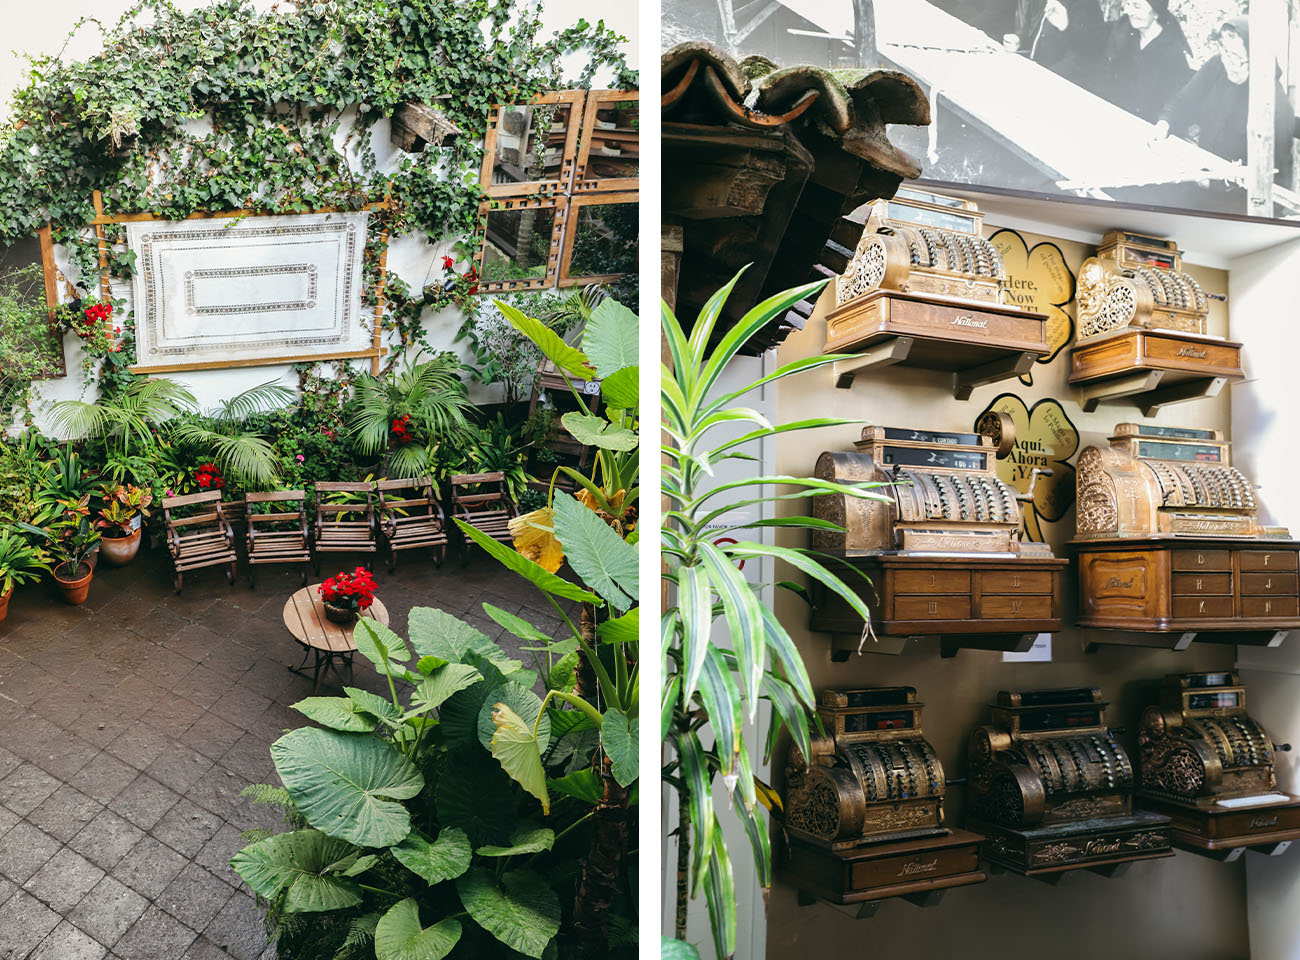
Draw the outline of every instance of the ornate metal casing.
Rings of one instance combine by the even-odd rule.
[[[1149,706],[1143,713],[1139,740],[1140,782],[1142,793],[1184,804],[1209,807],[1221,800],[1269,794],[1277,787],[1273,761],[1274,744],[1260,725],[1246,713],[1246,691],[1234,672],[1172,674],[1165,678],[1158,705]]]
[[[1023,692],[1000,692],[992,710],[992,723],[975,728],[969,744],[969,773],[972,816],[993,824],[1018,829],[1089,820],[1106,816],[1122,816],[1132,813],[1133,770],[1128,757],[1103,722],[1105,702],[1097,688],[1070,688]]]
[[[834,850],[850,849],[865,843],[946,834],[943,820],[944,772],[933,748],[924,738],[921,727],[922,704],[917,702],[914,687],[897,687],[823,691],[818,712],[829,736],[813,740],[807,763],[796,745],[789,750],[786,773],[785,825],[791,835]]]
[[[1080,454],[1077,466],[1077,538],[1084,539],[1167,536],[1199,538],[1214,537],[1256,538],[1285,536],[1285,531],[1262,528],[1256,521],[1256,502],[1253,487],[1242,473],[1230,464],[1229,444],[1219,431],[1155,426],[1146,424],[1122,423],[1116,426],[1109,448],[1088,447]]]
[[[864,232],[848,266],[836,283],[836,307],[880,289],[956,298],[983,304],[1003,304],[1006,276],[999,252],[981,235],[982,216],[974,202],[911,188],[900,188],[894,198],[873,200]]]
[[[1167,329],[1186,333],[1205,334],[1209,298],[1194,278],[1182,270],[1181,253],[1172,241],[1123,231],[1110,231],[1105,236],[1096,256],[1086,260],[1079,273],[1077,288],[1079,342],[1129,327]]]
[[[988,436],[969,433],[945,433],[868,425],[855,445],[859,452],[822,452],[816,464],[815,477],[846,484],[881,482],[886,501],[836,495],[814,497],[814,514],[845,528],[845,532],[814,531],[813,549],[847,557],[894,551],[1019,554],[1025,546],[1037,556],[1052,556],[1045,544],[1021,544],[1019,494],[997,476],[994,463],[999,447]]]

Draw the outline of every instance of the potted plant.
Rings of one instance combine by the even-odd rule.
[[[49,557],[44,550],[31,544],[12,529],[0,529],[0,622],[6,618],[8,605],[14,586],[39,579],[39,572],[50,572]]]
[[[152,501],[152,494],[148,489],[130,485],[118,486],[106,495],[104,507],[96,524],[102,534],[101,551],[107,562],[115,566],[123,566],[130,562],[139,550],[142,534],[142,519],[148,516],[148,507]]]
[[[101,535],[91,524],[88,513],[70,510],[44,528],[24,523],[17,525],[32,535],[44,538],[56,563],[52,572],[65,601],[76,606],[86,601],[94,569],[89,557],[99,548]]]
[[[372,574],[362,566],[358,566],[353,573],[340,572],[322,583],[318,589],[323,602],[327,619],[344,626],[356,623],[361,610],[369,609],[374,600],[376,584]]]

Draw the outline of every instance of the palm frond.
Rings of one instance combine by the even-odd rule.
[[[429,472],[431,461],[428,449],[420,444],[408,444],[399,447],[394,451],[389,461],[387,471],[390,477],[404,479],[422,476]]]
[[[271,444],[260,435],[248,432],[228,434],[215,430],[200,421],[192,421],[177,425],[172,435],[179,441],[205,447],[211,451],[213,459],[227,477],[246,490],[271,489],[278,475],[275,452]]]
[[[274,381],[270,381],[250,388],[222,402],[212,416],[213,420],[221,426],[240,422],[255,414],[269,411],[288,405],[296,399],[295,391]]]

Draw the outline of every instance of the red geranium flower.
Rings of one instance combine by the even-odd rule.
[[[443,270],[449,270],[453,269],[454,263],[454,258],[444,255],[442,259],[443,261]]]

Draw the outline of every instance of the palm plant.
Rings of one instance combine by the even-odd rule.
[[[157,444],[156,427],[176,417],[196,411],[197,403],[192,393],[182,385],[172,379],[147,377],[134,380],[122,390],[110,396],[103,396],[92,403],[78,400],[56,402],[50,409],[51,422],[63,435],[75,440],[98,439],[104,442],[107,456],[131,457],[146,454]]]
[[[261,434],[243,429],[243,424],[249,417],[287,405],[295,399],[294,391],[272,381],[248,389],[223,402],[218,408],[198,416],[178,420],[170,431],[173,438],[181,443],[204,447],[225,475],[244,490],[268,489],[277,477],[276,455],[272,444]]]
[[[770,885],[771,857],[768,828],[758,807],[773,805],[772,791],[754,778],[755,753],[742,736],[743,723],[755,721],[761,699],[772,703],[772,723],[763,754],[766,761],[783,728],[808,757],[814,695],[801,656],[771,606],[738,570],[738,562],[768,558],[785,562],[837,593],[868,623],[870,614],[860,597],[809,552],[743,539],[746,528],[841,529],[810,516],[780,517],[725,526],[729,511],[829,493],[880,499],[869,484],[849,486],[811,478],[760,475],[721,483],[714,477],[715,468],[729,461],[753,461],[746,448],[783,433],[856,422],[827,417],[774,425],[756,410],[739,405],[745,395],[758,387],[842,359],[826,355],[795,361],[740,389],[726,392],[716,389],[723,370],[752,336],[798,301],[819,291],[821,282],[779,293],[751,309],[710,348],[714,328],[739,275],[706,302],[689,336],[665,304],[663,327],[673,366],[662,371],[664,442],[663,491],[667,501],[662,533],[666,580],[676,591],[677,606],[666,608],[661,625],[665,684],[661,704],[661,739],[672,751],[662,776],[679,798],[676,941],[685,941],[687,899],[705,892],[717,956],[730,957],[736,949],[736,911],[733,866],[713,803],[713,779],[720,776],[749,840],[761,885]],[[707,438],[710,430],[723,424],[753,427],[726,442]],[[731,639],[729,648],[712,642],[713,622],[721,614]],[[676,956],[697,955],[689,944],[667,941]],[[717,542],[730,533],[739,543]]]
[[[16,531],[8,528],[0,528],[0,597],[4,597],[17,585],[38,580],[41,572],[50,572],[50,556],[41,548],[33,545]]]
[[[407,417],[421,442],[398,444],[389,455],[387,474],[394,477],[416,477],[428,472],[431,459],[430,447],[461,434],[468,424],[467,412],[473,408],[459,374],[463,365],[453,355],[442,354],[419,363],[409,360],[401,370],[383,378],[364,373],[356,379],[356,392],[348,426],[360,452],[369,455],[381,455],[388,447],[394,421]]]

